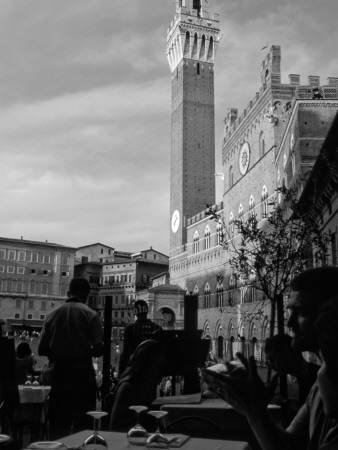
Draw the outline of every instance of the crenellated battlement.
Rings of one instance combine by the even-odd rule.
[[[307,84],[301,85],[300,75],[296,74],[289,74],[289,84],[281,84],[280,67],[281,54],[279,46],[272,46],[262,63],[261,68],[261,85],[259,90],[249,102],[247,106],[239,116],[237,108],[230,108],[224,120],[224,126],[223,145],[230,139],[236,130],[249,120],[249,117],[254,110],[257,114],[259,108],[265,108],[263,112],[264,117],[268,118],[273,125],[278,124],[278,118],[274,115],[275,107],[275,100],[279,99],[279,103],[284,112],[291,108],[296,99],[312,99],[316,100],[325,99],[338,99],[338,77],[327,77],[325,85],[320,86],[320,77],[312,75],[307,76]]]

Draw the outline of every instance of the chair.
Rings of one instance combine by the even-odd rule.
[[[0,450],[18,450],[20,447],[18,442],[13,439],[13,426],[11,418],[8,413],[6,406],[5,401],[1,401],[0,406],[0,434],[4,434],[10,437],[9,439],[0,443]]]
[[[202,438],[219,439],[225,439],[222,430],[217,427],[213,422],[208,419],[204,417],[198,416],[183,416],[164,426],[164,433],[175,433],[186,434],[192,437]]]
[[[16,438],[21,445],[24,443],[26,432],[29,432],[29,441],[32,442],[38,440],[49,440],[49,394],[42,403],[33,403],[20,405],[17,411],[15,424]],[[21,408],[29,408],[29,415],[27,415],[27,409],[23,419]]]

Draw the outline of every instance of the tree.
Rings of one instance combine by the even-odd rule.
[[[291,279],[305,268],[312,265],[314,260],[320,263],[325,263],[327,256],[327,248],[329,240],[329,235],[322,232],[318,224],[313,221],[303,219],[297,210],[296,192],[291,189],[279,188],[269,203],[270,209],[266,208],[266,217],[260,220],[252,211],[247,220],[241,217],[226,226],[224,220],[210,207],[207,213],[223,226],[221,241],[223,248],[227,250],[229,257],[228,263],[232,269],[235,280],[242,285],[253,284],[255,288],[263,292],[271,303],[270,328],[270,336],[274,334],[277,309],[277,318],[278,334],[284,334],[284,310],[283,299]]]

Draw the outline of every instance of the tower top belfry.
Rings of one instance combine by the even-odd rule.
[[[220,36],[219,23],[219,15],[208,11],[209,4],[209,0],[176,0],[176,11],[175,16],[168,29],[167,36],[166,52],[171,72],[173,72],[183,58],[190,59],[201,62],[206,62],[213,63]]]

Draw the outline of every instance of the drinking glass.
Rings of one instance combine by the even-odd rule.
[[[160,433],[160,419],[168,413],[167,411],[148,411],[148,415],[149,414],[156,418],[157,422],[157,428],[154,434],[151,435],[148,439],[146,445],[148,447],[166,448],[165,449],[169,448],[169,441],[167,437]]]
[[[140,412],[148,410],[148,408],[144,406],[130,406],[129,409],[134,410],[137,414],[136,425],[129,430],[127,434],[127,438],[129,443],[131,444],[138,445],[145,445],[149,436],[149,434],[140,424]]]
[[[26,383],[25,381],[25,386],[31,386],[32,384],[32,376],[28,375],[27,378]]]
[[[93,434],[88,437],[84,442],[82,448],[84,450],[107,450],[108,446],[106,441],[99,433],[99,425],[100,419],[109,413],[102,411],[90,411],[86,413],[94,418],[94,429]]]
[[[34,386],[39,386],[39,376],[34,376],[34,380],[32,384]]]

